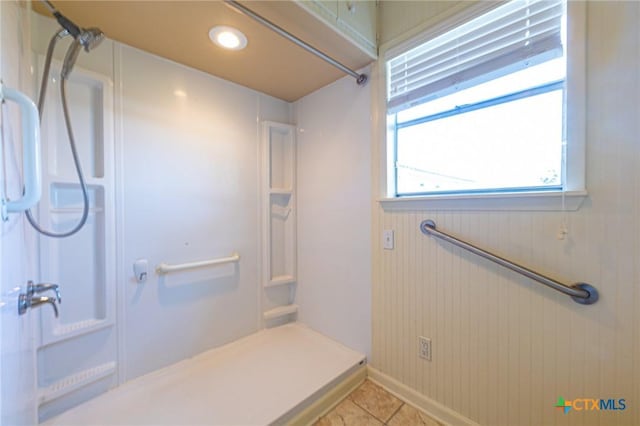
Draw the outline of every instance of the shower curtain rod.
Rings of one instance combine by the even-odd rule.
[[[225,2],[228,6],[249,17],[297,45],[322,59],[326,62],[342,71],[343,72],[355,78],[358,85],[363,85],[367,82],[368,78],[366,74],[361,74],[351,69],[314,47],[261,16],[234,0],[225,0]]]

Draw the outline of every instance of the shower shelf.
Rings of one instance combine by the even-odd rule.
[[[270,192],[271,195],[292,195],[293,192],[292,189],[288,188],[270,188],[269,192]]]
[[[116,369],[116,362],[109,362],[79,372],[75,374],[68,376],[57,382],[41,390],[39,396],[40,405],[41,404],[57,399],[91,383],[95,382],[115,373]]]
[[[294,283],[296,282],[296,278],[294,276],[288,275],[282,275],[284,276],[280,276],[274,277],[270,280],[263,286],[268,287],[283,285]]]
[[[262,226],[261,273],[262,299],[264,326],[275,325],[274,319],[291,320],[296,318],[289,318],[299,311],[295,303],[296,267],[296,151],[296,127],[288,124],[265,121],[262,125],[262,133],[260,145],[261,205]]]
[[[263,312],[263,316],[265,320],[270,320],[274,319],[288,315],[298,313],[298,305],[294,304],[282,306]]]
[[[50,178],[55,181],[56,184],[74,188],[80,189],[80,184],[78,183],[77,176],[63,176],[54,174],[50,174]],[[105,184],[105,177],[100,177],[84,176],[85,184],[88,186],[100,186]]]
[[[99,319],[93,318],[75,322],[70,324],[56,325],[50,334],[43,335],[42,340],[41,347],[47,346],[56,343],[73,338],[86,334],[95,332],[104,328],[110,327],[114,325],[114,321],[111,319]]]
[[[53,208],[49,209],[50,213],[58,214],[73,213],[82,213],[84,208],[80,207],[74,207],[72,208]],[[100,213],[104,212],[104,208],[90,208],[88,209],[89,213]]]

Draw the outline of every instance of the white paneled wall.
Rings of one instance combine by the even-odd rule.
[[[258,259],[259,254],[258,187],[258,140],[261,120],[272,119],[287,123],[289,116],[288,104],[228,82],[126,46],[116,49],[117,77],[121,100],[122,193],[124,232],[123,258],[124,262],[124,355],[127,380],[257,331],[260,322]],[[130,267],[137,258],[147,258],[152,268],[160,262],[179,263],[229,256],[235,250],[242,256],[239,263],[161,276],[152,273],[147,283],[135,284]]]
[[[82,167],[89,191],[90,211],[86,225],[74,236],[61,239],[39,237],[39,279],[44,282],[54,282],[60,285],[63,302],[60,306],[60,318],[54,319],[50,310],[40,310],[37,368],[39,401],[38,414],[41,421],[104,391],[117,384],[117,331],[115,325],[116,282],[115,193],[113,79],[113,42],[106,40],[89,54],[82,52],[70,77],[67,90],[71,120]],[[57,44],[51,70],[42,122],[43,184],[43,198],[37,210],[42,228],[58,232],[70,230],[78,223],[81,215],[81,194],[72,160],[61,110],[59,90],[59,70],[70,40],[68,36]],[[32,48],[35,53],[38,89],[48,41],[60,28],[54,20],[32,13]]]
[[[370,128],[371,95],[370,86],[359,87],[351,77],[346,77],[297,101],[294,106],[298,127],[298,162],[297,166],[298,186],[298,298],[300,306],[300,320],[317,330],[362,353],[370,355],[371,305],[371,180]]]
[[[373,367],[424,396],[476,422],[487,425],[605,425],[640,424],[640,258],[640,80],[640,4],[635,2],[594,2],[588,4],[587,181],[589,197],[577,212],[548,212],[383,211],[380,207],[374,214]],[[419,223],[428,218],[436,220],[438,227],[565,282],[586,281],[599,288],[601,300],[593,306],[577,305],[568,297],[443,242],[419,233]],[[573,411],[566,415],[554,407],[558,398],[624,398],[628,403],[625,411]],[[432,338],[433,359],[430,363],[417,357],[418,335]],[[396,250],[382,250],[381,235],[383,229],[395,229]],[[569,237],[563,241],[555,237],[564,218],[568,223]]]
[[[36,395],[34,328],[36,310],[31,310],[25,315],[19,315],[17,310],[19,293],[27,291],[27,280],[34,279],[37,261],[36,256],[36,244],[24,214],[11,213],[7,221],[0,220],[0,413],[0,424],[33,424],[37,422],[34,406]],[[27,3],[18,1],[1,1],[0,6],[0,79],[5,87],[19,90],[33,99],[33,88],[30,71],[33,64],[29,50],[31,21]],[[2,132],[0,143],[0,193],[3,198],[18,200],[23,193],[22,140],[22,118],[18,104],[8,101],[0,106],[2,110],[0,125]]]

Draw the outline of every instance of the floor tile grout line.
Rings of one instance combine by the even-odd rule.
[[[355,400],[351,397],[351,393],[348,397],[351,401],[353,403],[358,407],[362,409],[363,411],[371,416],[375,419],[379,421],[383,424],[387,424],[366,408],[361,405]]]
[[[402,402],[400,406],[396,409],[386,422],[382,422],[386,425],[388,425],[388,424],[401,409],[401,408],[407,403],[401,400]]]
[[[328,416],[332,412],[336,411],[336,407],[341,404],[348,400],[358,408],[362,410],[366,414],[375,420],[379,421],[382,425],[386,425],[386,422],[382,420],[376,416],[364,407],[359,404],[351,397],[351,393],[344,398],[330,411],[318,419],[319,422],[323,418]],[[350,426],[342,417],[342,424],[346,426]],[[392,415],[389,420],[394,416]],[[404,403],[401,404],[404,405]],[[355,426],[357,425],[352,425]]]
[[[368,409],[357,402],[352,396],[361,388],[364,383],[359,386],[341,400],[334,408],[318,419],[314,425],[323,418],[327,417],[330,413],[335,412],[338,406],[348,400],[350,402],[359,409],[363,411],[363,413],[369,416],[383,425],[387,426],[405,405],[419,412],[424,414],[431,419],[428,413],[427,413],[398,397],[392,394],[382,387],[372,382],[375,386],[380,388],[384,392],[398,400],[400,404],[388,418],[386,421],[383,420]],[[355,425],[349,425],[346,423],[344,418],[342,418],[342,423],[346,426],[357,426]],[[434,420],[439,426],[443,425]],[[424,420],[420,419],[424,422]]]
[[[399,407],[392,413],[386,421],[380,418],[365,407],[361,405],[355,400],[351,397],[351,394],[346,397],[353,403],[358,407],[360,408],[380,422],[385,425],[387,424],[400,409],[404,404],[405,406],[405,402],[399,399],[398,399],[401,403]]]

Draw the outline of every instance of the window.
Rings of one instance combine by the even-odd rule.
[[[566,39],[567,6],[564,0],[513,0],[445,32],[432,37],[412,48],[387,56],[387,116],[390,195],[398,197],[406,196],[513,192],[528,193],[582,189],[584,178],[577,177],[583,168],[574,165],[572,176],[567,175],[568,158],[575,158],[576,165],[581,161],[575,150],[567,151],[568,84]]]

